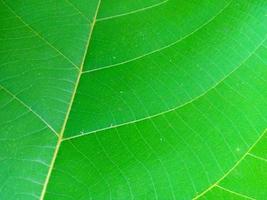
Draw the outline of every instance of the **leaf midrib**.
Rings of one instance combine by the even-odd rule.
[[[63,125],[59,134],[59,135],[55,149],[50,165],[44,185],[41,193],[40,200],[43,200],[45,196],[47,188],[51,175],[55,162],[57,156],[63,137],[66,126],[69,116],[72,106],[76,93],[82,72],[85,60],[86,55],[87,53],[91,38],[94,27],[101,2],[101,0],[99,0],[98,3],[93,20],[94,21],[90,24],[89,25],[90,31],[89,29],[88,39],[85,47],[85,51],[82,59],[81,66],[80,66],[78,75],[76,81],[74,89],[67,111],[64,121]]]

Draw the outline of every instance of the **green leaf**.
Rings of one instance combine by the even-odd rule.
[[[82,200],[93,199],[167,199],[265,199],[267,195],[267,135],[265,134],[267,118],[267,40],[267,2],[263,0],[205,0],[199,1],[165,0],[117,1],[97,0],[20,1],[0,0],[0,7],[0,161],[0,199]]]

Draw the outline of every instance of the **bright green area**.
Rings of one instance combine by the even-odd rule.
[[[185,43],[179,44],[181,40],[189,35],[191,35],[202,27],[206,28],[205,25],[208,24],[229,6],[229,1],[202,1],[197,3],[193,1],[169,0],[168,2],[147,10],[105,20],[99,21],[95,24],[93,37],[91,39],[84,67],[84,70],[88,70],[97,69],[121,63],[144,56],[167,46],[171,45],[173,47],[161,52],[156,53],[153,57],[164,57],[168,59],[179,55],[175,50]],[[236,22],[241,23],[239,21],[223,19],[219,17],[221,21],[227,21],[231,25],[227,27],[219,34],[222,36],[230,33]],[[230,6],[231,11],[225,14],[231,14],[236,7]],[[151,63],[147,63],[150,68],[159,61],[155,60],[151,67]],[[248,7],[238,8],[245,13]],[[101,14],[101,7],[103,7],[107,4],[104,0],[100,9]],[[219,26],[215,23],[211,23],[214,28]],[[232,19],[235,15],[227,16]],[[132,7],[132,3],[128,3],[129,7]],[[163,58],[159,59],[164,63]],[[220,22],[221,28],[224,28]],[[196,37],[202,34],[198,33]],[[122,5],[117,3],[115,4]]]
[[[180,106],[205,93],[243,63],[265,39],[267,27],[262,20],[266,20],[266,13],[261,6],[255,6],[251,4],[244,3],[240,4],[234,3],[220,6],[220,10],[211,6],[209,11],[194,11],[197,15],[191,15],[198,19],[202,13],[211,13],[208,19],[200,25],[198,20],[191,19],[188,23],[180,19],[175,19],[178,23],[182,21],[190,26],[196,26],[193,33],[186,33],[187,37],[173,45],[133,61],[105,69],[101,69],[102,62],[108,61],[117,52],[109,51],[106,45],[111,45],[113,49],[120,51],[121,57],[128,59],[127,52],[131,50],[137,52],[140,48],[130,48],[121,46],[135,47],[131,42],[144,45],[159,45],[157,41],[136,41],[134,37],[139,34],[124,28],[130,23],[125,18],[133,18],[134,23],[142,24],[141,21],[137,22],[137,16],[128,16],[107,20],[106,24],[110,23],[113,28],[101,23],[96,23],[87,59],[91,60],[98,59],[97,63],[100,67],[98,71],[86,72],[82,75],[67,127],[64,136],[77,135],[81,132],[88,132],[148,117]],[[176,33],[167,27],[175,23],[169,20],[162,24],[164,32],[160,35],[169,38]],[[130,35],[118,33],[119,28],[127,31]],[[187,31],[187,28],[183,29],[175,27],[175,32]],[[108,37],[110,42],[100,39],[102,35]],[[155,34],[154,29],[148,28],[149,34]],[[182,19],[184,13],[177,12]],[[154,23],[158,23],[158,19],[153,17]],[[96,48],[96,55],[90,54]],[[94,43],[94,38],[102,43]],[[116,24],[119,19],[123,25]],[[96,30],[101,27],[101,34]],[[158,17],[158,11],[153,14]],[[181,39],[178,34],[175,39]],[[164,41],[168,44],[173,41]],[[101,56],[105,51],[105,57]],[[94,63],[90,64],[94,69]],[[255,37],[255,30],[258,31]],[[125,41],[124,37],[129,37]],[[200,6],[202,4],[193,4]],[[167,6],[164,12],[168,10]]]
[[[0,153],[0,199],[27,199],[65,200],[112,199],[116,200],[133,199],[141,200],[202,199],[264,199],[267,195],[267,138],[265,133],[267,118],[267,44],[266,40],[267,32],[267,2],[263,0],[205,0],[201,1],[161,0],[105,0],[28,1],[2,1],[0,3]]]

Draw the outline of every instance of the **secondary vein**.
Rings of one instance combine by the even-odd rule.
[[[214,16],[198,27],[193,31],[188,34],[187,34],[173,42],[170,43],[164,46],[157,49],[151,51],[142,55],[135,57],[131,59],[127,60],[117,63],[100,67],[99,68],[91,69],[81,72],[85,74],[87,73],[96,72],[100,70],[104,70],[107,69],[121,65],[138,60],[153,54],[156,53],[160,52],[165,49],[167,49],[183,41],[187,38],[188,38],[197,32],[201,30],[213,21],[219,16],[229,7],[232,2],[231,0],[229,3],[228,3]]]
[[[242,157],[235,163],[233,167],[228,170],[223,176],[214,183],[211,185],[205,190],[193,198],[193,200],[196,200],[203,196],[209,191],[215,187],[219,185],[219,183],[223,180],[235,169],[236,169],[237,166],[249,155],[251,151],[267,133],[267,127],[263,132],[258,138],[255,142],[256,143],[252,144]]]
[[[263,44],[267,39],[267,38],[265,38],[246,58],[228,74],[216,83],[213,86],[203,93],[180,105],[169,109],[162,112],[156,113],[156,114],[145,117],[135,120],[119,124],[107,127],[106,127],[91,131],[80,134],[76,134],[73,136],[62,139],[64,140],[68,140],[84,136],[102,131],[116,128],[127,125],[132,124],[150,119],[169,113],[173,111],[175,111],[184,107],[195,102],[197,100],[204,96],[211,91],[217,88],[217,86],[224,82],[224,81],[240,68],[245,62],[249,60],[251,56],[255,54],[256,52]]]
[[[50,47],[53,49],[65,59],[72,65],[77,69],[79,69],[75,63],[69,58],[53,45],[38,32],[22,19],[22,17],[17,14],[4,0],[1,0],[4,5],[18,20],[27,27],[30,31],[31,32],[43,41]]]
[[[12,93],[12,92],[2,85],[0,83],[0,88],[1,88],[14,99],[16,100],[27,109],[43,122],[57,137],[58,135],[58,134],[54,128],[40,115],[29,106],[22,100],[16,95]]]

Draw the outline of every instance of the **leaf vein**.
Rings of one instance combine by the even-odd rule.
[[[31,32],[39,38],[44,42],[50,47],[53,49],[65,59],[70,63],[76,68],[78,69],[80,68],[65,55],[58,49],[53,45],[46,39],[37,31],[33,28],[27,23],[23,20],[23,18],[16,13],[15,10],[14,10],[3,0],[1,0],[4,5],[17,19],[25,25],[25,27],[27,27],[30,31]]]
[[[223,187],[219,185],[215,186],[225,191],[233,194],[244,198],[252,200],[256,200],[257,199],[248,196],[234,191],[227,188]]]
[[[14,94],[9,90],[0,84],[0,88],[1,88],[8,94],[16,100],[28,110],[32,113],[46,125],[57,137],[58,135],[58,134],[52,126],[40,115],[36,112],[29,106],[16,95]]]
[[[137,13],[151,9],[159,6],[163,5],[169,1],[170,0],[166,0],[161,2],[160,2],[153,5],[152,5],[138,9],[124,13],[111,16],[99,18],[95,21],[99,22],[97,21],[103,21],[111,19],[120,17],[132,14]]]
[[[80,78],[82,74],[82,71],[85,59],[88,49],[91,37],[98,12],[100,6],[101,0],[99,0],[98,3],[95,13],[94,19],[92,23],[93,24],[89,24],[89,31],[88,38],[85,49],[84,54],[82,61],[81,66],[79,69],[79,73],[76,80],[75,86],[68,108],[62,127],[60,132],[56,146],[49,168],[43,187],[40,198],[40,200],[43,200],[45,196],[48,184],[53,170],[57,155],[61,144],[65,129],[69,116],[71,109],[75,96],[78,86]]]
[[[193,200],[196,200],[204,195],[209,191],[215,187],[219,185],[218,184],[234,170],[244,159],[248,156],[250,152],[258,143],[265,135],[267,132],[267,127],[263,132],[258,138],[255,142],[255,143],[251,145],[245,154],[235,163],[233,167],[228,170],[223,176],[201,193],[193,198]]]
[[[148,120],[152,118],[158,117],[158,116],[166,114],[170,112],[175,111],[184,107],[195,102],[197,100],[204,96],[211,91],[217,88],[217,86],[224,82],[225,80],[226,79],[230,77],[233,73],[239,69],[239,67],[243,65],[251,56],[255,54],[255,53],[262,45],[266,40],[266,37],[255,49],[255,50],[250,53],[247,58],[246,58],[235,68],[227,75],[220,80],[205,92],[193,98],[189,101],[185,102],[185,103],[162,112],[149,116],[135,120],[127,122],[112,126],[102,128],[92,131],[80,134],[75,135],[70,137],[64,138],[63,139],[63,140],[67,140],[72,139],[83,136],[102,131],[116,128],[127,125],[136,123],[141,121]]]
[[[182,41],[191,36],[195,33],[202,29],[210,23],[227,9],[231,3],[233,1],[231,1],[223,7],[218,13],[206,22],[200,26],[190,33],[171,43],[167,45],[152,51],[142,55],[136,57],[122,62],[109,65],[98,68],[93,69],[84,71],[82,72],[85,73],[95,72],[97,71],[106,69],[124,64],[137,60],[141,59],[152,54],[156,53],[173,46],[177,44]]]

